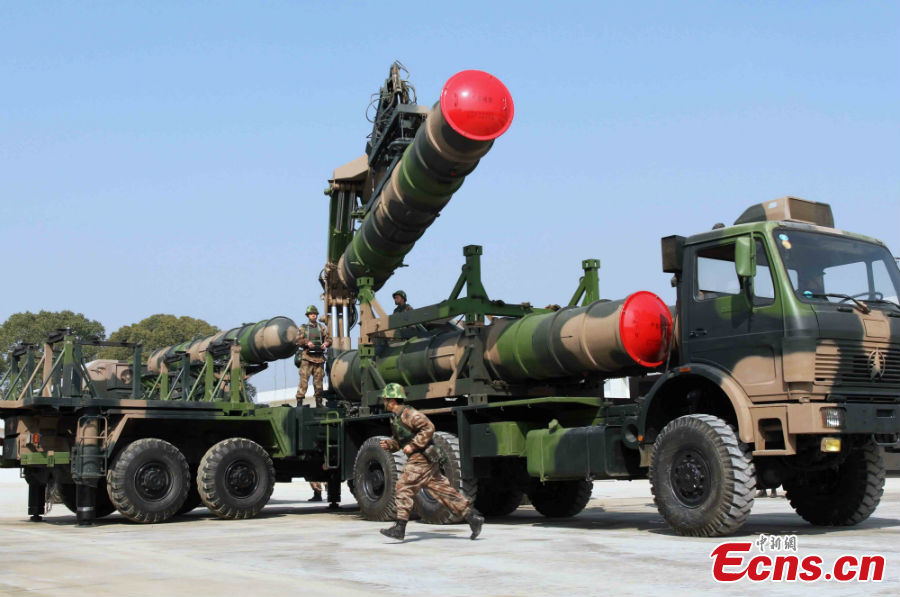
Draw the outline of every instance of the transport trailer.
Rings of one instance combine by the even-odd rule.
[[[5,424],[0,467],[20,467],[29,486],[28,514],[39,521],[48,500],[59,500],[75,513],[80,524],[87,524],[116,510],[135,522],[160,522],[204,504],[222,518],[246,518],[255,515],[269,500],[275,480],[288,480],[299,475],[321,480],[326,476],[320,456],[299,449],[304,442],[312,444],[327,436],[327,428],[317,424],[328,412],[301,408],[272,408],[254,404],[247,397],[245,380],[248,369],[256,371],[281,353],[293,354],[296,326],[288,318],[276,318],[238,329],[249,333],[238,335],[224,332],[205,344],[201,361],[192,363],[187,343],[164,359],[141,365],[141,345],[80,339],[67,331],[53,332],[42,347],[18,344],[8,354],[9,369],[0,384],[0,414]],[[83,361],[82,346],[129,347],[135,351],[132,361]]]

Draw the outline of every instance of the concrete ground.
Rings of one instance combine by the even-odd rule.
[[[592,500],[584,512],[571,520],[547,520],[527,505],[509,517],[486,525],[481,539],[471,542],[465,526],[438,527],[410,522],[405,544],[392,544],[377,532],[386,524],[363,521],[349,499],[338,513],[304,500],[311,495],[307,483],[279,484],[269,505],[256,520],[220,521],[203,508],[172,522],[156,525],[131,524],[116,513],[91,528],[75,527],[73,514],[58,504],[41,524],[26,521],[27,488],[14,469],[0,471],[0,595],[218,596],[319,595],[531,595],[748,595],[900,595],[900,478],[889,478],[883,500],[873,516],[857,527],[834,529],[813,528],[795,515],[784,498],[757,499],[751,518],[735,538],[753,541],[761,535],[797,535],[799,556],[818,555],[829,565],[842,554],[886,556],[886,580],[880,583],[749,583],[718,584],[712,579],[710,551],[724,540],[677,537],[668,529],[654,507],[647,482],[595,482]]]

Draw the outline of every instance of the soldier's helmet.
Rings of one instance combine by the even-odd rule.
[[[401,290],[398,290],[392,293],[392,297],[398,296],[403,297],[404,301],[408,300],[405,291]]]
[[[406,398],[404,387],[397,383],[389,383],[383,388],[381,395],[381,399],[393,399],[399,402],[404,401]]]
[[[319,313],[317,307],[314,305],[309,305],[306,310],[305,314],[308,315],[312,313],[313,314],[317,314]]]

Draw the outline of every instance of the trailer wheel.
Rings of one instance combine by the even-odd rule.
[[[180,509],[176,512],[176,516],[178,516],[191,512],[202,504],[202,501],[197,486],[197,467],[192,465],[189,483],[189,490],[185,500]]]
[[[112,503],[109,496],[105,479],[98,479],[95,509],[95,516],[97,519],[105,517],[116,511],[116,507]],[[64,506],[73,513],[77,513],[76,500],[76,494],[77,492],[75,484],[58,485],[59,496]]]
[[[543,483],[538,483],[528,493],[529,498],[535,509],[544,516],[554,518],[562,518],[575,516],[585,508],[590,499],[593,485],[592,481],[583,479],[575,480],[550,481]]]
[[[680,535],[708,537],[725,535],[734,532],[745,522],[752,508],[756,482],[755,469],[748,446],[740,442],[733,428],[721,419],[710,415],[696,414],[679,417],[667,424],[656,439],[650,465],[649,475],[654,501],[666,522]]]
[[[441,473],[446,476],[451,486],[461,493],[467,499],[474,501],[477,497],[477,481],[473,479],[466,479],[462,477],[459,445],[458,437],[454,434],[437,431],[433,437],[433,442],[445,455],[446,461],[440,468]],[[433,524],[451,524],[461,522],[462,518],[449,510],[434,498],[424,487],[414,498],[416,511],[424,523]]]
[[[794,510],[804,519],[813,525],[828,526],[851,526],[859,523],[869,517],[878,505],[882,496],[885,479],[885,470],[881,453],[876,444],[868,443],[863,446],[850,451],[841,463],[829,469],[799,473],[795,478],[784,482],[786,496]]]
[[[492,479],[479,479],[476,499],[473,506],[483,515],[490,518],[506,516],[512,513],[521,505],[524,495],[523,491],[515,487],[501,484]]]
[[[273,462],[264,448],[254,441],[244,438],[229,438],[219,442],[211,447],[202,458],[197,472],[197,488],[203,504],[218,517],[226,519],[243,519],[255,517],[268,502],[273,491],[275,475]]]
[[[396,519],[396,506],[395,502],[396,484],[407,458],[402,452],[389,453],[380,446],[380,441],[390,439],[384,435],[367,438],[360,448],[356,456],[354,466],[354,491],[362,514],[365,519],[375,521],[387,521]]]
[[[180,450],[170,443],[156,438],[144,438],[132,442],[116,456],[108,472],[107,480],[110,500],[123,516],[134,522],[155,523],[169,519],[181,508],[187,494],[190,475],[188,463]]]

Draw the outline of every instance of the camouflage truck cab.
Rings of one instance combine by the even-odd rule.
[[[670,365],[642,402],[641,441],[642,462],[649,465],[656,501],[674,528],[735,528],[748,515],[754,488],[784,487],[793,507],[806,519],[817,524],[855,524],[873,511],[881,494],[884,474],[878,444],[896,447],[900,428],[900,274],[887,248],[878,240],[834,229],[830,206],[787,196],[749,209],[732,225],[686,238],[674,236],[663,239],[663,270],[673,274],[677,292],[675,345]],[[720,458],[678,445],[707,440],[728,457]],[[712,487],[711,480],[723,484],[724,492]],[[718,506],[706,512],[698,504]]]

